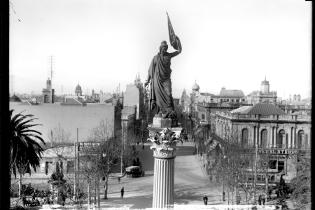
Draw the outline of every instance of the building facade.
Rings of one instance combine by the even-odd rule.
[[[296,154],[302,151],[309,152],[311,147],[311,119],[310,115],[295,115],[287,114],[279,108],[274,105],[261,103],[253,106],[244,106],[229,112],[218,112],[214,114],[211,124],[212,130],[217,138],[226,142],[230,142],[237,143],[243,147],[248,152],[253,154],[257,151],[258,153],[267,155],[269,163],[268,176],[270,182],[278,181],[281,175],[284,174],[287,181],[289,181],[296,176],[297,169],[296,166],[297,158]]]

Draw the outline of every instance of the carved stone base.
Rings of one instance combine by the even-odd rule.
[[[168,118],[156,117],[156,115],[153,119],[153,127],[166,128],[170,128],[172,125],[172,120]]]

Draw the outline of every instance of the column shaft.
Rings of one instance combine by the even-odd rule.
[[[174,190],[174,158],[166,159],[159,158],[155,158],[154,176],[153,197],[153,208],[163,208],[172,206],[174,202],[173,196]]]

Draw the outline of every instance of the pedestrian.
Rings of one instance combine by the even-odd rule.
[[[205,195],[203,198],[204,204],[207,205],[208,199],[209,198]]]
[[[259,195],[258,200],[258,204],[261,205],[261,201],[263,201],[261,199],[261,195]]]
[[[142,150],[144,150],[145,146],[144,148],[144,143],[142,146]]]
[[[222,200],[225,201],[225,192],[223,190],[222,196]]]
[[[121,198],[123,198],[124,194],[124,187],[122,187],[121,190]]]
[[[118,177],[118,183],[120,183],[120,179],[122,178]]]
[[[266,197],[266,195],[264,193],[262,196],[262,205],[265,205]]]

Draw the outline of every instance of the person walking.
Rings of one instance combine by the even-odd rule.
[[[262,196],[262,205],[265,205],[266,199],[266,195],[264,193]]]
[[[124,187],[122,187],[121,190],[121,198],[123,198],[124,194]]]
[[[259,195],[258,200],[258,204],[261,205],[261,201],[262,201],[261,195]]]
[[[203,198],[204,204],[207,205],[208,199],[209,198],[205,195]]]

